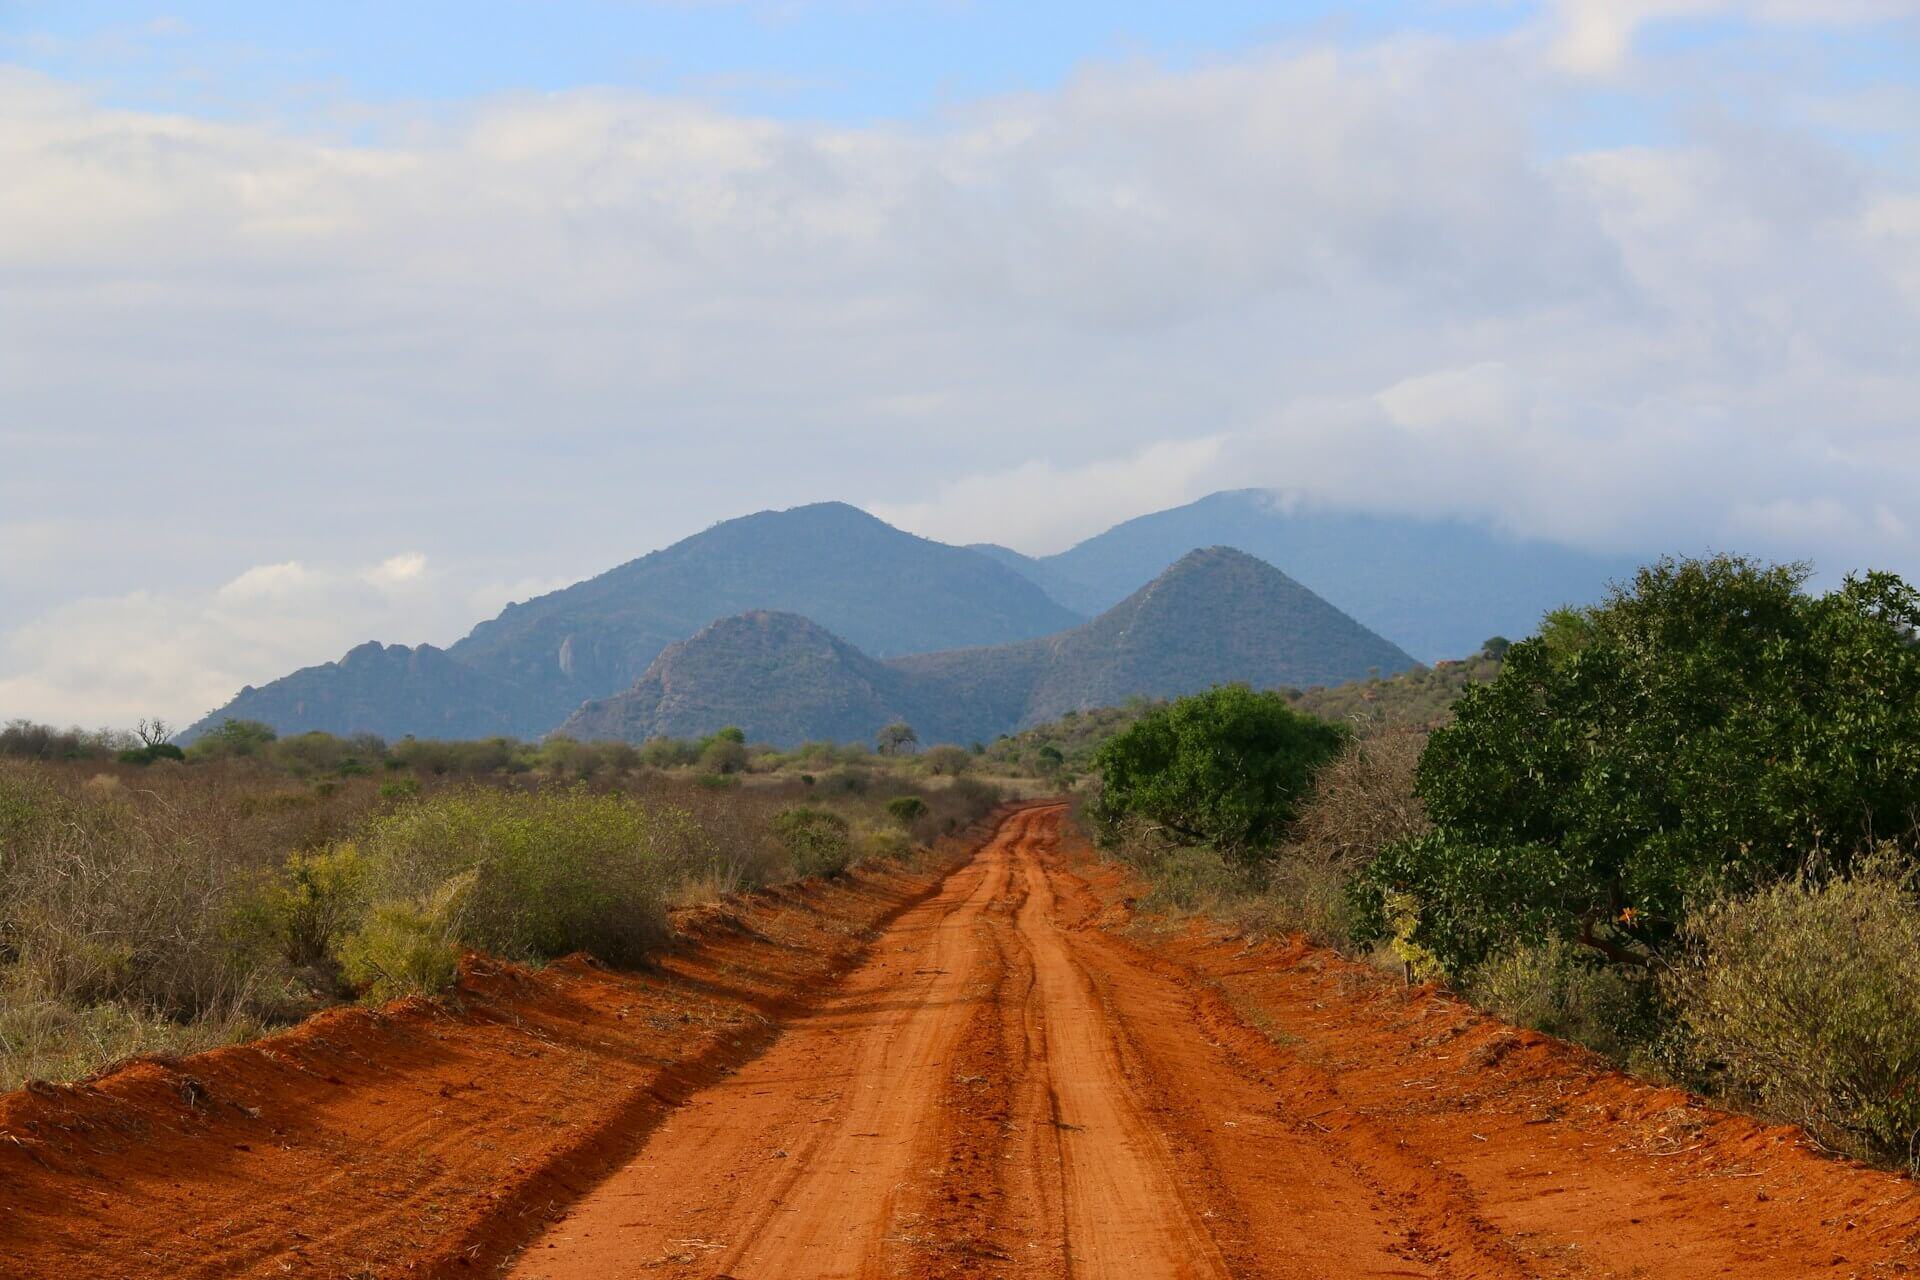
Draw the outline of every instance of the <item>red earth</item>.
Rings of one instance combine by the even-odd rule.
[[[684,917],[685,941],[647,972],[613,972],[576,958],[536,973],[470,956],[454,1000],[327,1013],[284,1035],[175,1062],[141,1061],[77,1086],[38,1086],[0,1098],[0,1275],[20,1276],[446,1275],[732,1277],[1510,1277],[1887,1276],[1920,1273],[1920,1189],[1910,1180],[1824,1157],[1799,1132],[1719,1112],[1683,1093],[1633,1082],[1586,1054],[1324,950],[1134,920],[1125,873],[1086,856],[1056,804],[1007,810],[928,873],[867,866],[847,880],[772,890]]]

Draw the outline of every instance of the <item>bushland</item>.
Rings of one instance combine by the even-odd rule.
[[[1358,722],[1337,755],[1251,790],[1229,781],[1186,809],[1241,814],[1234,830],[1165,821],[1154,799],[1200,775],[1174,751],[1160,777],[1143,786],[1132,761],[1151,744],[1145,716],[1097,751],[1102,771],[1087,809],[1098,837],[1155,881],[1152,905],[1229,915],[1249,929],[1307,933],[1421,981],[1445,982],[1503,1017],[1578,1041],[1641,1073],[1689,1086],[1799,1125],[1835,1150],[1912,1167],[1920,1148],[1920,985],[1913,980],[1920,911],[1913,876],[1920,859],[1920,594],[1891,574],[1864,574],[1823,595],[1807,591],[1808,570],[1726,556],[1654,563],[1593,608],[1550,613],[1537,635],[1483,656],[1498,672],[1464,684],[1445,721],[1424,732]],[[1305,739],[1278,720],[1263,751]]]
[[[639,963],[670,937],[670,909],[882,857],[910,861],[1002,800],[1001,790],[978,777],[932,777],[904,761],[893,767],[860,754],[861,786],[827,791],[741,742],[750,762],[725,790],[704,786],[706,750],[665,771],[623,744],[383,743],[310,734],[283,738],[243,725],[212,749],[194,743],[182,761],[121,762],[117,739],[100,752],[70,751],[62,734],[16,733],[31,748],[0,759],[0,1089],[34,1078],[74,1078],[136,1053],[180,1053],[253,1035],[337,1001],[442,991],[454,980],[459,953],[471,947],[533,964],[579,949],[615,964]],[[792,813],[835,835],[831,850],[792,841]]]

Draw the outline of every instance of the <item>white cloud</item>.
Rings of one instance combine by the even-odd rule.
[[[505,602],[489,590],[476,598],[432,574],[419,553],[404,553],[369,567],[332,567],[291,562],[256,566],[204,594],[145,591],[71,601],[0,636],[0,719],[21,716],[59,722],[126,725],[139,715],[157,714],[183,727],[232,697],[242,685],[336,656],[371,637],[410,643],[426,638],[445,643],[472,624],[471,606],[493,611]]]
[[[956,542],[1004,540],[1033,551],[1057,551],[1112,524],[1116,510],[1136,514],[1180,504],[1207,491],[1200,482],[1213,471],[1223,444],[1220,436],[1155,443],[1130,456],[1064,466],[1047,460],[1029,461],[1008,469],[959,477],[942,483],[935,498],[915,503],[870,502],[869,509],[886,521],[929,537]]]
[[[1552,25],[1551,58],[1562,69],[1579,74],[1607,74],[1619,70],[1629,57],[1635,36],[1647,25],[1669,20],[1733,17],[1757,22],[1833,26],[1886,22],[1920,15],[1920,4],[1913,0],[1545,0]]]
[[[666,99],[601,91],[504,98],[438,110],[369,109],[354,140],[111,108],[47,78],[0,70],[0,404],[1,711],[65,719],[197,714],[232,692],[371,638],[449,640],[510,596],[612,565],[729,514],[820,497],[877,498],[881,514],[938,536],[1048,550],[1128,516],[1221,487],[1276,486],[1373,509],[1457,513],[1594,544],[1651,550],[1725,542],[1920,571],[1920,551],[1898,514],[1919,486],[1920,191],[1887,152],[1846,151],[1765,111],[1675,119],[1672,143],[1542,154],[1534,127],[1569,102],[1527,42],[1390,39],[1363,49],[1295,45],[1177,73],[1143,63],[1089,68],[1057,90],[970,104],[921,127],[793,125]],[[1684,3],[1569,4],[1555,10],[1598,65]],[[1761,21],[1866,20],[1912,7],[1701,4]],[[1711,96],[1711,54],[1688,62],[1691,87]]]

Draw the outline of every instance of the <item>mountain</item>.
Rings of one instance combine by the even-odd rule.
[[[438,737],[459,723],[461,736],[545,734],[583,703],[632,685],[667,646],[692,635],[716,619],[758,609],[800,613],[873,654],[892,655],[1003,642],[1052,633],[1083,620],[1022,575],[986,555],[907,534],[846,503],[824,503],[736,518],[580,583],[508,608],[457,643],[409,664],[389,661],[374,669],[344,661],[313,667],[245,693],[181,735],[187,741],[229,717],[261,719],[285,733],[315,728]]]
[[[1026,576],[1067,607],[1089,615],[1108,609],[1195,546],[1228,544],[1277,566],[1332,604],[1425,661],[1471,654],[1492,634],[1529,635],[1549,608],[1597,601],[1609,582],[1631,576],[1637,562],[1514,537],[1464,521],[1369,515],[1316,508],[1265,490],[1219,492],[1194,503],[1132,519],[1056,555],[1030,558],[998,546],[976,548]]]
[[[365,731],[397,736],[390,726],[405,725],[405,731],[424,738],[482,738],[500,734],[504,724],[521,723],[537,711],[525,689],[474,670],[450,657],[446,651],[426,644],[415,647],[368,642],[353,649],[338,661],[304,668],[261,688],[245,687],[228,705],[179,736],[186,743],[228,718],[263,721],[287,733],[318,730],[344,736]]]
[[[644,741],[654,736],[697,737],[731,724],[743,726],[752,740],[792,744],[810,739],[867,740],[882,726],[900,718],[925,720],[911,678],[866,654],[807,619],[788,612],[756,611],[716,621],[690,638],[666,647],[632,688],[612,697],[588,702],[566,720],[560,731],[584,740]]]
[[[1240,551],[1218,547],[1193,552],[1093,622],[1037,640],[877,660],[802,617],[759,612],[721,621],[663,652],[631,690],[584,706],[560,730],[580,738],[702,735],[729,723],[741,726],[751,738],[786,745],[812,738],[863,740],[894,719],[907,719],[925,741],[980,741],[1075,710],[1115,704],[1133,695],[1173,696],[1236,680],[1262,687],[1317,686],[1405,670],[1414,660],[1276,569]]]

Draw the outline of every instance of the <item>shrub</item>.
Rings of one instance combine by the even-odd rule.
[[[463,901],[477,879],[476,870],[451,878],[433,894],[417,902],[387,902],[375,907],[360,928],[339,943],[339,959],[344,975],[369,1003],[377,1003],[407,995],[435,995],[451,987],[457,977],[458,949]]]
[[[825,795],[860,795],[865,793],[870,785],[870,777],[865,770],[850,768],[839,768],[820,777],[817,784],[818,788]]]
[[[1920,620],[1920,594],[1890,574],[1870,574],[1818,598],[1801,592],[1807,570],[1720,557],[1652,565],[1598,608],[1551,614],[1538,637],[1510,646],[1498,678],[1463,694],[1451,724],[1434,731],[1418,768],[1418,790],[1436,830],[1379,885],[1404,890],[1479,944],[1454,946],[1456,961],[1476,962],[1510,938],[1514,922],[1579,941],[1618,961],[1644,961],[1673,942],[1691,904],[1795,874],[1823,849],[1842,866],[1877,834],[1909,830],[1920,809],[1920,650],[1910,639]]]
[[[859,857],[863,860],[891,860],[904,863],[910,861],[913,855],[913,844],[905,832],[887,827],[864,827],[859,831],[857,843]]]
[[[1668,992],[1695,1054],[1722,1088],[1785,1120],[1801,1124],[1827,1145],[1854,1155],[1913,1165],[1920,1140],[1920,983],[1913,978],[1920,949],[1920,903],[1911,868],[1884,851],[1869,856],[1848,876],[1820,881],[1805,875],[1702,909],[1690,922],[1686,933],[1698,952],[1668,979]]]
[[[1415,792],[1415,774],[1426,739],[1424,732],[1389,730],[1351,740],[1341,754],[1315,775],[1312,788],[1289,835],[1289,856],[1310,857],[1341,869],[1350,876],[1369,865],[1390,845],[1426,834],[1430,829],[1424,807]]]
[[[939,745],[929,749],[921,757],[922,766],[929,774],[956,776],[966,773],[971,769],[973,762],[971,754],[964,748],[951,745]]]
[[[502,955],[543,960],[580,948],[616,965],[637,962],[667,935],[666,905],[671,887],[691,869],[684,863],[690,820],[684,811],[665,806],[643,806],[630,798],[578,790],[525,792],[471,786],[430,796],[371,822],[361,846],[370,864],[369,885],[373,900],[385,903],[423,901],[457,876],[474,875],[456,921],[458,941]]]
[[[1202,847],[1173,847],[1140,854],[1140,868],[1153,886],[1142,904],[1150,910],[1199,911],[1213,909],[1244,894],[1249,886],[1249,869],[1214,849]]]
[[[140,766],[147,766],[161,760],[176,761],[185,761],[185,752],[180,748],[168,742],[158,742],[135,748],[130,748],[120,751],[116,757],[118,763]]]
[[[1471,972],[1465,987],[1473,1002],[1507,1021],[1570,1040],[1622,1062],[1653,1035],[1655,1023],[1651,984],[1645,976],[1607,965],[1593,952],[1556,936],[1536,945],[1516,947],[1489,960]]]
[[[725,736],[726,730],[703,745],[698,757],[698,764],[710,774],[719,775],[731,775],[745,770],[750,760],[749,750],[740,740]]]
[[[1087,810],[1103,840],[1111,844],[1129,824],[1142,824],[1173,845],[1208,845],[1241,862],[1255,862],[1270,852],[1294,814],[1316,771],[1340,751],[1347,736],[1342,728],[1293,711],[1278,693],[1258,693],[1243,685],[1227,685],[1154,709],[1101,747],[1094,758],[1102,789]]]
[[[929,807],[923,799],[914,795],[902,795],[890,799],[886,805],[886,810],[890,818],[904,827],[909,828],[929,812]]]
[[[259,754],[277,739],[277,732],[270,726],[260,721],[226,718],[219,726],[203,735],[188,748],[188,753],[194,760],[235,756],[242,757]]]
[[[12,955],[16,978],[51,1000],[125,999],[171,1016],[188,1017],[230,1004],[251,982],[245,955],[231,937],[231,905],[243,884],[242,871],[224,846],[220,822],[231,814],[184,796],[177,806],[152,797],[93,788],[82,799],[0,774],[0,938],[0,951]]]
[[[786,850],[798,875],[805,877],[842,875],[852,862],[850,826],[846,819],[828,810],[798,806],[784,810],[775,817],[772,824],[774,832]]]
[[[1353,935],[1347,875],[1338,863],[1299,853],[1289,845],[1266,868],[1266,877],[1258,892],[1222,909],[1230,919],[1251,932],[1286,935],[1302,934],[1317,944],[1342,947],[1351,946]]]
[[[295,967],[327,969],[334,963],[337,943],[365,913],[369,876],[369,862],[354,843],[345,842],[310,853],[296,853],[288,859],[282,876],[270,883],[260,898],[261,927],[277,943],[286,961]]]

